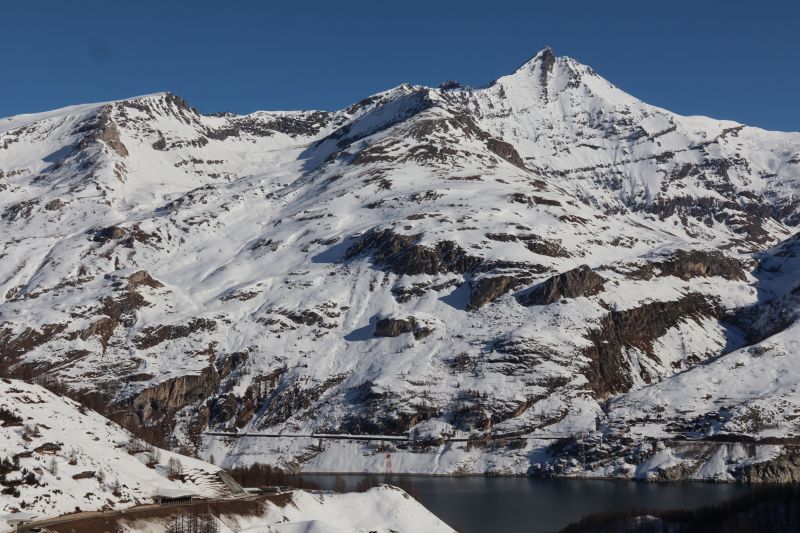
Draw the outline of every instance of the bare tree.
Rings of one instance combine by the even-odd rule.
[[[183,475],[183,466],[181,462],[178,458],[174,457],[170,457],[168,461],[168,477],[172,479],[180,479]]]
[[[58,464],[57,460],[55,456],[53,456],[49,465],[48,470],[51,474],[51,475],[56,476],[58,475]]]

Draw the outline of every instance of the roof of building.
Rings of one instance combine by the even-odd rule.
[[[0,520],[3,520],[7,522],[16,520],[21,521],[27,521],[32,520],[38,516],[38,515],[34,513],[24,512],[15,513],[0,515]]]
[[[200,496],[197,492],[189,490],[182,489],[166,488],[158,488],[153,494],[153,498],[183,498],[187,497]]]

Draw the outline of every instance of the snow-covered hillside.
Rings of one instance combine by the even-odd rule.
[[[95,412],[87,410],[71,400],[56,395],[42,387],[15,380],[0,379],[0,486],[0,515],[12,515],[16,513],[34,513],[39,519],[74,512],[125,508],[141,503],[151,503],[154,493],[165,490],[184,491],[208,497],[229,496],[231,491],[217,474],[219,468],[201,461],[144,445],[130,434]],[[5,522],[0,520],[0,531],[4,531]]]
[[[203,115],[169,92],[0,120],[0,370],[4,375],[54,381],[98,405],[126,427],[164,443],[188,447],[224,465],[271,461],[292,469],[354,471],[386,469],[386,451],[394,455],[394,472],[530,472],[563,475],[710,477],[697,470],[719,451],[715,444],[667,475],[652,439],[717,438],[744,441],[770,437],[776,448],[730,455],[730,476],[741,477],[749,462],[782,458],[782,445],[794,438],[795,276],[775,263],[795,253],[800,177],[800,134],[771,132],[705,117],[685,117],[648,105],[619,90],[585,65],[544,49],[514,72],[482,88],[399,86],[337,111]],[[415,442],[370,444],[302,438],[229,440],[201,435],[207,429],[256,433],[410,435]],[[546,434],[566,437],[559,447],[535,438]],[[763,423],[750,424],[756,405]]]

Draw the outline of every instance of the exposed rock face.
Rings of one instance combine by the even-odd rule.
[[[260,407],[264,405],[266,400],[275,389],[285,369],[276,369],[268,374],[255,376],[243,395],[239,396],[231,392],[224,394],[219,394],[210,401],[208,422],[211,427],[228,428],[232,427],[241,428],[251,421]],[[228,369],[229,362],[235,359],[231,357],[226,359],[221,369],[218,361],[216,366],[226,385],[233,385],[231,378],[224,379],[230,372],[234,372],[239,367],[244,368],[244,362],[240,360]]]
[[[436,406],[417,399],[404,400],[393,394],[381,390],[373,383],[368,381],[348,390],[347,397],[353,408],[341,425],[336,431],[352,434],[371,434],[400,435],[405,434],[416,424],[442,415],[442,411]]]
[[[556,58],[551,48],[547,47],[540,52],[540,83],[543,88],[547,88],[548,79],[548,75],[552,73],[554,67],[556,62]]]
[[[56,211],[64,207],[66,204],[59,199],[56,199],[49,202],[45,205],[45,209],[51,211]]]
[[[711,277],[718,276],[730,280],[746,281],[746,278],[742,261],[725,256],[721,251],[685,250],[678,250],[667,260],[659,264],[661,275],[672,275],[687,280],[697,277]]]
[[[691,293],[677,301],[657,302],[622,311],[613,311],[601,319],[599,328],[589,331],[587,336],[593,345],[583,351],[589,357],[590,363],[585,372],[593,391],[600,397],[628,391],[633,384],[632,370],[625,351],[634,348],[653,358],[653,341],[664,335],[669,329],[686,320],[698,320],[705,317],[721,318],[723,312],[716,303],[697,293]],[[648,383],[653,377],[644,372],[641,377]]]
[[[516,276],[508,275],[499,275],[497,276],[488,276],[480,278],[476,281],[472,282],[470,296],[468,305],[468,309],[475,310],[492,301],[513,289],[521,282]]]
[[[13,365],[19,358],[36,347],[46,343],[65,330],[67,326],[66,324],[45,324],[40,331],[32,328],[27,328],[18,335],[14,336],[11,330],[0,325],[0,369],[6,369]]]
[[[680,250],[676,251],[662,261],[649,261],[639,265],[629,273],[630,278],[641,279],[650,279],[655,276],[675,276],[687,281],[697,277],[719,277],[733,281],[746,281],[744,264],[739,260],[726,256],[723,252],[716,250]]]
[[[191,428],[194,433],[188,436],[196,439],[200,431],[208,425],[208,410],[207,403],[219,386],[221,377],[213,366],[205,367],[199,374],[190,374],[167,380],[155,386],[148,388],[133,396],[124,399],[117,404],[116,408],[126,409],[122,415],[117,414],[114,418],[119,419],[122,425],[141,435],[147,435],[150,441],[165,442],[165,438],[172,433],[176,413],[185,407],[194,404],[198,406]]]
[[[119,135],[119,131],[115,123],[111,121],[107,121],[103,126],[98,135],[98,139],[102,141],[106,144],[119,155],[123,157],[128,157],[128,151],[124,144],[121,141]]]
[[[375,336],[384,337],[395,337],[405,333],[409,333],[413,331],[414,327],[414,320],[412,316],[405,319],[387,318],[389,317],[378,320],[376,324],[375,331]]]
[[[762,200],[739,203],[740,197],[736,188],[724,185],[719,192],[727,198],[721,199],[715,196],[682,196],[670,198],[659,197],[654,202],[642,207],[649,212],[656,214],[663,219],[676,215],[684,221],[694,218],[702,221],[709,226],[716,220],[728,224],[747,241],[761,245],[767,244],[770,240],[770,234],[764,223],[771,218],[789,221],[796,225],[796,201],[781,202],[782,205],[773,205]],[[730,169],[741,164],[741,160],[735,163],[729,160],[714,161],[712,166],[693,167],[693,172],[698,175],[713,173],[722,178],[727,178]]]
[[[161,132],[159,131],[158,133],[160,138],[151,145],[153,149],[160,151],[165,151],[167,146],[166,140]]]
[[[129,283],[129,290],[136,290],[137,287],[142,286],[146,286],[152,288],[158,288],[163,287],[162,283],[154,279],[146,270],[140,270],[133,273],[127,278]]]
[[[737,470],[737,477],[740,482],[749,483],[800,483],[800,454],[798,454],[796,448],[788,448],[786,451],[777,457],[763,462],[748,464],[743,466]]]
[[[146,349],[151,348],[167,340],[172,339],[186,337],[197,331],[206,330],[216,330],[216,321],[209,319],[197,318],[184,325],[167,325],[145,328],[140,336],[134,339],[134,343],[138,349]]]
[[[381,337],[396,337],[405,333],[413,333],[415,339],[421,339],[431,334],[433,329],[421,323],[412,316],[403,319],[399,319],[390,317],[379,319],[376,324],[374,336]]]
[[[72,479],[78,480],[81,479],[90,479],[95,477],[95,471],[83,471],[72,475]]]
[[[365,414],[350,414],[342,424],[341,430],[349,434],[361,434],[404,435],[414,426],[427,420],[441,416],[441,410],[431,406],[420,405],[409,408],[394,410],[381,406],[381,401],[372,401],[371,406],[371,411],[368,407]]]
[[[96,231],[92,239],[97,242],[104,243],[114,240],[118,240],[126,235],[125,229],[117,226],[109,226]]]
[[[125,405],[130,405],[144,424],[167,413],[173,413],[188,404],[198,400],[204,400],[210,397],[217,385],[219,378],[213,367],[208,367],[197,375],[188,375],[166,381],[156,386],[146,389],[135,396],[125,401]]]
[[[411,236],[401,235],[387,229],[369,232],[347,250],[346,258],[350,259],[365,252],[369,251],[375,263],[386,267],[391,271],[397,274],[415,275],[420,274],[434,274],[450,272],[463,273],[471,271],[482,263],[482,258],[468,255],[462,248],[452,241],[445,241],[437,242],[433,248],[415,243],[422,237],[418,235]]]
[[[136,310],[148,305],[145,299],[137,290],[141,285],[152,288],[159,288],[163,286],[160,282],[151,277],[147,271],[141,270],[133,273],[126,278],[127,284],[124,290],[119,292],[114,296],[107,296],[98,312],[105,316],[98,319],[80,332],[80,338],[86,340],[95,336],[99,337],[104,354],[108,348],[109,343],[117,327],[121,325],[127,328],[133,327]],[[115,279],[115,285],[126,283],[111,275],[110,279]]]
[[[507,142],[493,138],[487,139],[487,146],[489,150],[506,160],[519,167],[525,169],[525,165],[524,161],[514,147],[514,146]]]
[[[583,265],[577,268],[552,277],[535,287],[528,293],[520,297],[520,303],[527,306],[552,304],[563,298],[574,298],[599,294],[604,288],[605,279],[591,270],[589,266]]]
[[[522,242],[527,249],[537,254],[552,257],[569,257],[569,255],[558,240],[546,239],[534,234],[487,233],[486,237],[491,240],[503,242]],[[524,201],[527,203],[528,199],[527,196]]]
[[[304,387],[299,383],[283,383],[265,399],[265,408],[259,423],[264,427],[285,421],[291,417],[312,407],[317,400],[329,390],[342,382],[347,376],[343,374],[338,374],[329,378],[313,387]]]
[[[98,141],[101,141],[115,152],[122,157],[127,157],[129,153],[126,147],[121,141],[118,127],[115,121],[111,118],[112,106],[106,106],[98,115],[92,123],[82,125],[82,132],[88,132],[80,141],[79,147],[85,148]]]

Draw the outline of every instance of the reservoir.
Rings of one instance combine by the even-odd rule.
[[[597,513],[653,509],[688,509],[719,503],[759,488],[745,485],[693,482],[666,482],[656,483],[609,480],[539,479],[523,477],[449,477],[408,475],[395,477],[393,482],[412,493],[428,509],[461,533],[494,533],[515,532],[540,533],[556,531],[587,516]],[[303,474],[303,480],[317,484],[321,489],[333,489],[336,482],[336,475]],[[369,476],[362,475],[342,475],[338,483],[340,487],[343,479],[349,490],[353,490]],[[373,476],[366,481],[384,482],[384,476]]]

